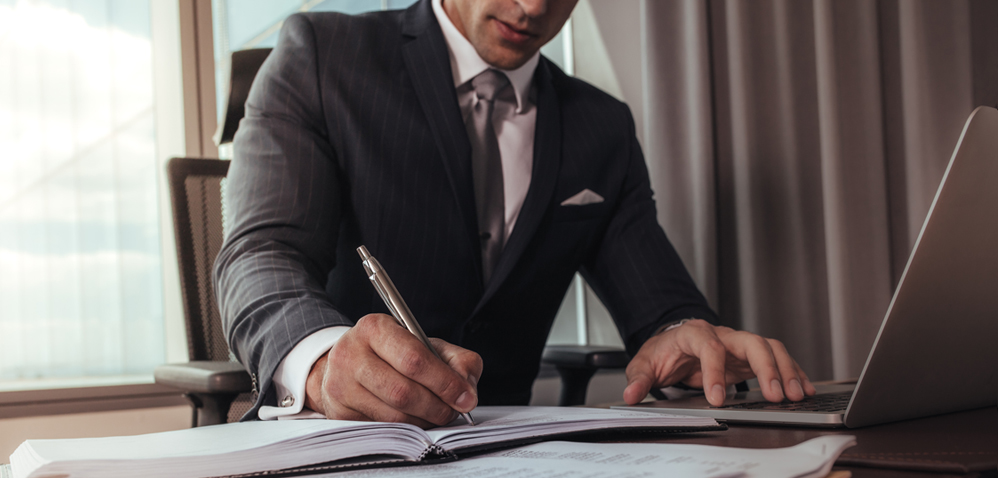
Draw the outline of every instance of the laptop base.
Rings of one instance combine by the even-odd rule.
[[[845,407],[836,412],[801,411],[784,409],[776,410],[728,408],[727,407],[766,401],[760,391],[737,392],[725,400],[723,407],[712,407],[703,396],[685,398],[676,400],[660,400],[638,404],[633,406],[614,406],[610,408],[683,415],[714,417],[717,421],[817,427],[844,427],[844,419]],[[815,386],[818,392],[817,396],[831,394],[852,393],[855,384],[820,384]]]

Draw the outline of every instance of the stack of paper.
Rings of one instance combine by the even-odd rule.
[[[409,424],[324,420],[271,421],[237,423],[129,437],[56,440],[27,440],[10,456],[14,478],[51,477],[199,477],[264,472],[320,464],[334,467],[349,463],[381,464],[439,459],[455,459],[463,453],[539,441],[544,438],[611,431],[687,432],[722,428],[711,418],[674,416],[621,410],[550,407],[478,407],[474,413],[481,423],[471,427],[458,420],[453,425],[427,432]]]

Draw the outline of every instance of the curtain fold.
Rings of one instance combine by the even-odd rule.
[[[585,39],[605,47],[602,75],[626,86],[616,90],[635,110],[663,225],[692,274],[726,324],[782,340],[813,379],[858,377],[967,116],[978,104],[998,105],[998,3],[991,0],[620,0],[583,0],[579,5],[592,14],[602,39]],[[639,61],[633,59],[634,36],[640,37]],[[576,72],[585,79],[595,64]],[[587,49],[576,47],[576,57],[587,57]],[[640,87],[627,86],[640,77]]]

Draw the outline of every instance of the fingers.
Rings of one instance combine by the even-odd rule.
[[[704,393],[709,403],[714,406],[719,406],[723,405],[726,393],[725,370],[726,347],[711,330],[709,333],[703,333],[699,334],[701,338],[696,344],[691,344],[696,351],[696,355],[700,360]]]
[[[422,419],[401,412],[392,408],[383,402],[358,383],[348,381],[337,383],[335,387],[330,388],[323,413],[327,418],[344,420],[365,421],[403,422],[413,424],[425,428],[432,427],[433,424]]]
[[[375,354],[382,358],[394,371],[420,386],[392,391],[401,394],[397,397],[381,395],[375,392],[381,399],[399,399],[401,404],[408,402],[409,394],[424,394],[423,390],[439,398],[443,403],[456,409],[461,412],[468,412],[477,405],[477,390],[468,379],[472,371],[481,373],[480,365],[476,366],[468,363],[473,361],[468,354],[478,355],[468,351],[464,354],[445,347],[445,351],[451,359],[463,368],[462,374],[455,370],[447,363],[438,359],[421,341],[407,331],[392,323],[386,323],[378,333],[381,337],[377,340],[371,340],[370,345]],[[371,369],[367,383],[375,384],[382,380],[378,373],[388,373],[389,368]],[[412,399],[419,405],[430,405],[426,400]],[[397,381],[402,378],[393,374],[386,380]]]
[[[639,354],[628,365],[626,369],[628,384],[624,390],[623,397],[626,403],[630,405],[634,405],[644,399],[650,391],[652,386],[657,382],[652,370],[651,365],[643,355]]]
[[[356,372],[358,379],[355,385],[346,391],[350,394],[352,407],[372,420],[378,421],[411,423],[425,427],[432,424],[443,425],[454,419],[456,414],[452,408],[420,384],[404,376],[384,361],[368,361]]]
[[[802,400],[805,396],[815,394],[814,388],[799,366],[790,355],[783,343],[775,339],[767,339],[751,333],[734,331],[724,337],[728,349],[735,358],[747,362],[752,371],[758,379],[761,391],[766,399],[773,402],[779,402],[785,398],[792,401]]]
[[[774,339],[767,339],[769,342],[780,369],[780,373],[784,380],[784,387],[788,399],[795,401],[801,400],[806,396],[814,395],[816,391],[806,374],[797,363],[790,355],[782,342]]]
[[[725,337],[725,341],[734,356],[747,362],[750,368],[757,378],[762,392],[766,399],[773,402],[782,401],[785,397],[782,371],[778,368],[778,363],[768,340],[757,335],[746,332],[738,331]]]
[[[330,418],[357,419],[411,423],[424,427],[446,424],[455,418],[456,410],[466,412],[477,406],[477,380],[482,372],[481,358],[475,353],[441,341],[434,343],[447,363],[437,358],[420,340],[401,327],[388,315],[372,314],[361,319],[356,326],[342,336],[327,356],[317,361],[306,383],[306,404]]]
[[[625,392],[625,401],[640,400],[644,395],[637,396],[642,392],[646,393],[653,386],[668,386],[682,381],[694,386],[702,387],[709,402],[716,406],[722,405],[726,394],[726,350],[725,345],[718,336],[714,326],[703,320],[692,320],[681,326],[655,336],[646,343],[631,362],[639,361],[637,366],[628,366],[629,385]]]
[[[757,376],[764,398],[777,403],[785,398],[796,401],[815,393],[814,387],[780,341],[745,332],[714,326],[702,320],[692,320],[678,327],[651,338],[639,351],[627,369],[628,385],[624,392],[624,400],[632,404],[642,400],[652,386],[666,386],[680,382],[703,388],[707,399],[713,406],[722,406],[728,384]]]
[[[766,339],[778,368],[786,398],[792,401],[798,401],[804,399],[805,395],[802,383],[802,379],[798,374],[799,368],[796,363],[790,356],[782,342],[774,339]]]

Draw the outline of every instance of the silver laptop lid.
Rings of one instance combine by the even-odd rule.
[[[998,394],[998,234],[998,109],[980,106],[970,116],[941,182],[860,378],[845,417],[846,426],[855,427],[995,405]]]

